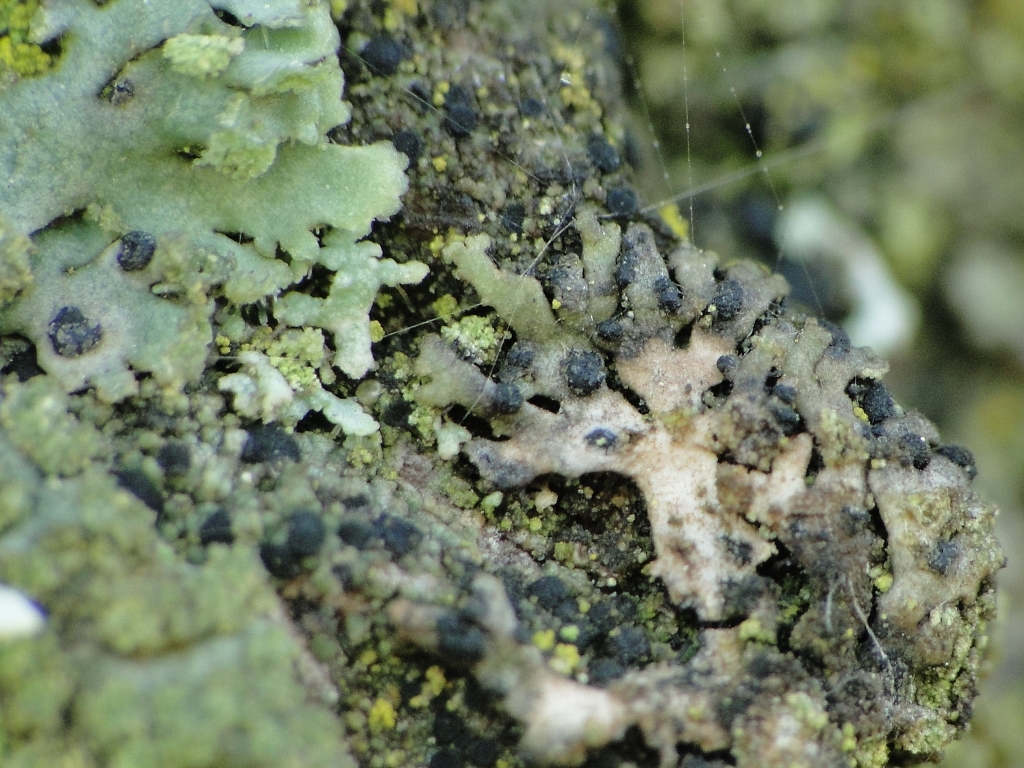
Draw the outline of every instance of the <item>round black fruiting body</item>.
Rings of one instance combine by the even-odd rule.
[[[272,462],[287,459],[298,462],[301,458],[299,448],[293,436],[289,434],[281,427],[275,424],[260,424],[250,429],[240,457],[243,462],[250,463]]]
[[[627,217],[635,213],[639,210],[639,200],[635,192],[626,186],[608,190],[606,198],[606,205],[610,213],[616,217]]]
[[[374,75],[391,76],[396,73],[402,61],[407,55],[405,48],[389,34],[383,33],[372,38],[361,51],[361,57],[368,68]]]
[[[508,415],[514,414],[520,410],[524,401],[523,394],[515,384],[503,383],[496,386],[493,401],[493,410],[499,414]]]
[[[291,552],[297,557],[309,557],[318,553],[324,542],[327,531],[320,515],[313,511],[307,510],[294,513],[288,521],[288,535],[286,543]]]
[[[133,230],[124,234],[121,239],[116,258],[121,269],[127,272],[139,271],[145,269],[150,263],[155,253],[157,243],[155,238],[150,234],[143,231]]]
[[[973,455],[967,448],[956,445],[947,445],[939,448],[936,452],[963,468],[969,480],[973,480],[977,473],[977,468]]]
[[[712,303],[718,321],[726,322],[735,318],[743,308],[743,289],[738,281],[731,279],[724,279],[718,286]]]
[[[584,396],[594,393],[604,383],[605,377],[602,360],[598,354],[588,351],[573,350],[567,358],[566,373],[567,382],[570,389],[575,395]]]
[[[54,350],[59,356],[71,358],[86,354],[97,346],[102,339],[103,334],[101,325],[88,319],[77,306],[70,305],[60,308],[48,325],[48,336]]]
[[[409,159],[410,165],[414,165],[421,155],[424,147],[424,143],[421,137],[411,130],[402,130],[395,134],[392,140],[396,150],[406,155]]]
[[[205,547],[213,543],[231,544],[235,541],[230,515],[221,507],[207,517],[200,528],[199,532],[200,544]]]
[[[587,138],[587,154],[592,164],[603,173],[610,173],[616,170],[621,162],[619,155],[608,141],[602,134],[594,133]]]

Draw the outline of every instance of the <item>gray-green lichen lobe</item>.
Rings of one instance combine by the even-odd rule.
[[[832,766],[930,758],[962,727],[969,711],[1001,556],[990,532],[993,513],[969,492],[966,454],[942,445],[930,424],[892,404],[879,381],[886,366],[869,351],[852,349],[839,331],[785,309],[786,282],[747,262],[730,262],[676,241],[667,225],[631,211],[611,30],[595,9],[440,2],[334,8],[352,120],[335,127],[341,74],[329,58],[301,57],[295,81],[279,73],[280,55],[334,41],[324,5],[277,4],[280,16],[249,18],[245,1],[218,15],[200,7],[203,23],[156,36],[136,65],[217,94],[250,49],[268,46],[279,95],[318,113],[268,154],[262,128],[224,136],[208,129],[248,110],[274,123],[256,84],[238,107],[170,115],[206,130],[174,173],[224,175],[196,198],[172,186],[185,228],[173,236],[100,194],[77,220],[55,222],[31,206],[35,287],[20,281],[0,315],[30,340],[6,340],[0,427],[0,579],[35,599],[48,615],[43,634],[0,646],[0,757],[33,766],[56,752],[88,765],[362,765],[375,767],[627,763]],[[61,377],[59,364],[102,355],[114,332],[64,362],[45,331],[51,284],[90,317],[110,290],[143,316],[148,301],[196,319],[182,352],[154,343],[173,364],[167,373],[126,356],[117,380]],[[410,157],[404,207],[367,242],[356,240],[397,206],[372,203],[351,223],[338,200],[359,202],[389,183],[388,200],[404,189],[388,139]],[[316,162],[356,143],[378,150],[344,185]],[[144,230],[158,243],[149,266],[125,271],[119,253]],[[99,95],[115,110],[147,96],[139,78]],[[77,263],[47,257],[60,238],[95,244]],[[134,7],[122,0],[96,8],[66,4],[86,17]],[[225,205],[247,213],[224,226],[205,215]]]

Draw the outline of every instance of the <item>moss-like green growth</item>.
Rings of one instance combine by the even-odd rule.
[[[21,456],[6,434],[0,434],[0,487],[4,487],[4,534],[0,542],[0,580],[30,594],[47,609],[47,627],[39,637],[0,643],[0,755],[5,765],[32,766],[75,754],[83,765],[150,766],[182,765],[203,766],[344,765],[347,759],[331,716],[323,706],[309,703],[292,670],[301,650],[280,619],[279,603],[254,555],[244,549],[217,548],[201,567],[180,562],[153,530],[153,513],[83,456],[75,479],[43,481],[39,470]],[[4,397],[5,425],[21,442],[30,422],[43,435],[52,429],[39,405],[45,378],[24,386],[9,385]],[[90,429],[65,414],[63,429],[73,435]],[[50,467],[49,456],[35,454],[42,469]]]

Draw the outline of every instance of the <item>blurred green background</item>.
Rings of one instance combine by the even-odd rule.
[[[1024,543],[1024,1],[1006,0],[620,0],[619,13],[625,33],[625,67],[635,119],[627,151],[637,159],[641,189],[653,208],[674,200],[697,245],[735,256],[755,256],[787,274],[794,286],[794,298],[851,330],[855,342],[875,344],[893,363],[887,382],[903,406],[918,409],[939,424],[946,441],[968,445],[978,460],[977,492],[1001,508],[1000,536],[1010,564],[1000,575],[1001,613],[992,648],[991,673],[979,698],[970,734],[947,754],[945,766],[1024,766],[1024,568],[1016,554]]]

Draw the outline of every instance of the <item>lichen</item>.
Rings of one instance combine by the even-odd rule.
[[[72,758],[82,765],[250,765],[521,768],[524,764],[837,766],[931,759],[966,725],[994,609],[993,574],[1003,560],[991,532],[994,511],[968,489],[974,462],[915,412],[898,407],[881,381],[887,366],[869,350],[852,348],[840,329],[789,308],[786,281],[747,261],[729,261],[676,238],[685,229],[642,214],[631,186],[613,31],[590,4],[417,2],[383,3],[227,2],[158,8],[133,0],[67,2],[45,6],[33,32],[42,42],[65,30],[51,74],[15,81],[0,93],[0,127],[15,127],[19,196],[6,198],[0,352],[0,580],[45,612],[40,633],[0,645],[0,761],[31,765]],[[39,102],[60,82],[67,83],[99,162],[68,154],[59,176],[56,149],[83,141]],[[41,133],[28,137],[28,106]]]
[[[134,372],[151,373],[172,391],[199,378],[211,335],[209,320],[215,295],[239,305],[262,300],[307,277],[315,263],[341,273],[329,305],[345,317],[328,326],[339,333],[336,364],[358,376],[370,361],[367,311],[380,283],[415,282],[425,274],[421,267],[378,262],[379,248],[355,242],[367,234],[373,220],[396,212],[405,183],[400,156],[387,144],[353,148],[328,142],[324,133],[349,117],[340,96],[344,78],[330,58],[339,40],[325,7],[284,2],[258,10],[250,26],[226,24],[205,2],[178,3],[171,7],[121,0],[108,6],[71,2],[43,9],[33,20],[32,35],[41,41],[63,40],[60,62],[48,75],[12,83],[2,91],[3,167],[8,169],[1,199],[6,237],[33,235],[32,284],[21,278],[21,293],[0,310],[0,325],[5,333],[21,333],[36,343],[40,365],[70,391],[92,384],[110,402],[135,392]],[[52,341],[53,327],[62,308],[73,307],[89,342],[69,345]],[[129,235],[148,245],[145,261],[130,267],[122,258]],[[17,252],[5,245],[4,265],[16,265]],[[323,249],[315,233],[331,228]]]
[[[520,319],[526,305],[494,290],[494,269],[465,270],[467,247],[456,242],[452,259],[481,296],[503,296],[499,312],[517,334],[516,346],[536,351],[514,374],[528,399],[540,395],[558,400],[557,414],[526,402],[512,416],[500,416],[497,384],[436,339],[424,341],[418,371],[429,380],[415,395],[434,408],[457,404],[491,416],[505,440],[473,439],[464,451],[485,479],[503,489],[522,487],[538,476],[612,472],[632,478],[644,496],[657,559],[645,570],[664,582],[672,602],[708,622],[744,619],[735,630],[705,630],[705,639],[714,634],[775,645],[780,615],[762,565],[784,552],[807,574],[820,573],[815,597],[787,637],[790,653],[824,664],[833,680],[861,673],[858,643],[872,643],[878,678],[896,718],[916,725],[902,735],[889,720],[854,730],[859,742],[924,755],[936,752],[960,719],[958,698],[935,691],[924,700],[917,684],[899,686],[889,657],[898,655],[923,681],[939,669],[947,682],[971,667],[964,627],[973,625],[978,598],[988,602],[991,576],[1002,564],[992,533],[993,513],[968,493],[964,471],[940,452],[937,434],[919,416],[901,414],[877,393],[858,403],[851,382],[873,379],[885,371],[882,362],[811,319],[789,318],[777,309],[786,285],[740,263],[719,271],[713,257],[684,246],[664,259],[676,272],[672,305],[663,301],[666,272],[649,228],[634,223],[626,233],[617,271],[622,293],[618,332],[602,348],[622,388],[615,392],[598,376],[585,389],[573,384],[583,325],[553,325],[546,304],[532,321]],[[668,764],[679,741],[690,741],[693,684],[678,682],[680,700],[650,711],[648,675],[637,671],[610,689],[614,698],[582,689],[557,695],[592,714],[540,738],[542,707],[524,714],[530,751],[545,760],[572,761],[603,732],[606,739],[619,738],[630,723],[640,727]],[[838,759],[839,734],[824,712],[863,703],[833,682],[822,690],[806,670],[808,689],[785,694],[784,701],[807,699],[823,719],[779,751],[751,737],[749,725],[700,742],[703,749],[731,748],[740,764],[825,764]],[[877,598],[878,614],[871,625],[867,615],[876,600],[867,569],[886,550],[892,563],[892,586]],[[756,715],[763,740],[792,730],[788,704]],[[742,680],[743,664],[710,656],[706,662],[717,674]],[[514,296],[542,294],[540,280],[520,276]],[[480,255],[490,242],[477,237],[467,249]],[[701,262],[704,280],[694,280],[693,263]],[[592,337],[601,338],[594,319],[586,315]],[[685,344],[675,342],[683,326],[690,326]],[[659,692],[673,688],[659,671]],[[873,430],[860,418],[866,405]],[[595,260],[584,245],[582,263]],[[824,466],[810,468],[815,451]],[[716,697],[736,696],[727,686]]]
[[[21,456],[6,434],[0,436],[0,486],[23,491],[17,511],[5,509],[0,580],[23,589],[46,608],[47,620],[43,635],[0,643],[0,685],[5,736],[2,748],[5,765],[39,765],[59,755],[79,755],[87,766],[100,759],[111,765],[271,765],[287,759],[306,765],[336,765],[349,759],[332,730],[336,728],[324,706],[306,702],[291,668],[303,651],[282,621],[282,609],[253,554],[243,549],[217,549],[201,567],[180,562],[154,530],[152,510],[116,484],[103,468],[87,461],[68,479],[43,482],[40,469]],[[18,391],[46,381],[40,378],[25,385],[9,385],[3,404],[17,421],[36,418],[36,432],[48,429],[29,395]],[[238,739],[238,732],[260,731],[260,740]],[[259,702],[259,706],[224,706],[227,701]],[[72,423],[72,431],[86,426]]]

